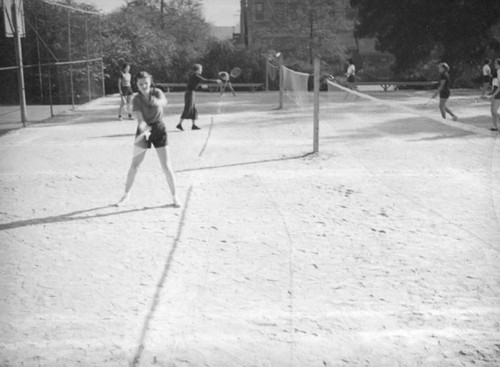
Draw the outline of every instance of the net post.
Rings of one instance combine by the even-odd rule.
[[[318,153],[319,149],[319,105],[320,83],[320,58],[315,56],[314,63],[314,97],[313,130],[313,153]]]
[[[18,11],[15,0],[13,0],[11,8],[13,17],[12,22],[12,27],[14,32],[15,42],[15,50],[17,62],[18,70],[18,84],[19,100],[21,115],[21,119],[24,127],[26,127],[27,117],[27,113],[25,91],[24,70],[22,52],[22,48],[21,37],[20,33],[21,29],[20,25],[18,23],[18,19],[17,15]]]
[[[278,109],[283,109],[283,92],[284,86],[283,79],[284,75],[283,68],[283,55],[279,54],[278,58],[279,78],[279,104]]]

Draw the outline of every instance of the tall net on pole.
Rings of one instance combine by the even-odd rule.
[[[61,4],[51,3],[42,0],[24,0],[24,15],[26,35],[22,40],[22,44],[26,100],[28,104],[55,104],[76,105],[88,102],[104,95],[103,82],[103,66],[101,40],[101,21],[99,13]],[[19,102],[16,94],[11,92],[17,90],[16,60],[13,39],[5,36],[3,32],[4,24],[1,24],[2,32],[0,39],[0,76],[3,86],[0,90],[0,99],[3,104],[15,104]]]
[[[285,67],[282,67],[283,82],[282,83],[283,91],[286,97],[291,101],[298,106],[303,107],[311,103],[310,98],[310,94],[308,91],[308,85],[310,74],[296,71],[290,69]]]

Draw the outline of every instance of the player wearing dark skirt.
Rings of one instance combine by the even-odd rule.
[[[125,188],[125,193],[117,205],[122,205],[128,201],[130,196],[130,191],[134,182],[136,174],[140,165],[143,161],[147,150],[154,146],[160,161],[161,166],[166,178],[173,200],[173,206],[179,207],[176,196],[175,179],[169,156],[167,133],[165,125],[163,121],[164,113],[164,108],[168,102],[162,91],[151,86],[152,80],[151,75],[146,72],[140,72],[136,77],[137,86],[140,92],[132,100],[133,111],[138,122],[135,138],[134,149],[134,153],[131,165],[128,172]]]
[[[446,113],[450,114],[455,122],[458,118],[446,105],[446,104],[451,94],[450,85],[450,80],[448,72],[449,72],[449,65],[443,62],[438,65],[438,68],[440,73],[440,77],[439,79],[440,83],[438,89],[432,98],[435,98],[439,93],[440,100],[439,107],[442,117],[446,119]]]
[[[195,101],[195,90],[199,87],[201,83],[215,83],[219,84],[222,82],[220,80],[206,79],[201,76],[202,70],[202,65],[196,63],[193,67],[192,72],[188,79],[187,85],[187,89],[185,93],[184,100],[184,109],[180,118],[180,120],[176,128],[183,131],[182,123],[184,119],[188,119],[192,120],[192,130],[197,130],[201,129],[194,123],[198,118],[198,112],[196,108]]]

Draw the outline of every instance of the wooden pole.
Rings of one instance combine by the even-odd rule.
[[[313,121],[314,119],[313,128],[313,152],[316,153],[319,151],[319,109],[320,75],[320,58],[315,56],[314,63],[314,108]]]

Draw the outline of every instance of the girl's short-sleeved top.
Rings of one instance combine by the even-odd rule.
[[[443,86],[441,90],[441,94],[450,94],[450,81],[449,74],[446,72],[444,72],[440,74],[440,81],[444,81]]]
[[[122,73],[121,81],[121,85],[124,87],[131,87],[131,77],[130,73]]]
[[[151,88],[150,94],[147,98],[140,92],[135,96],[132,102],[133,111],[137,111],[141,112],[145,122],[149,125],[151,125],[157,122],[161,122],[163,119],[164,111],[163,106],[159,106],[151,103],[152,97],[159,99],[163,96],[163,92],[159,89],[155,88]]]

